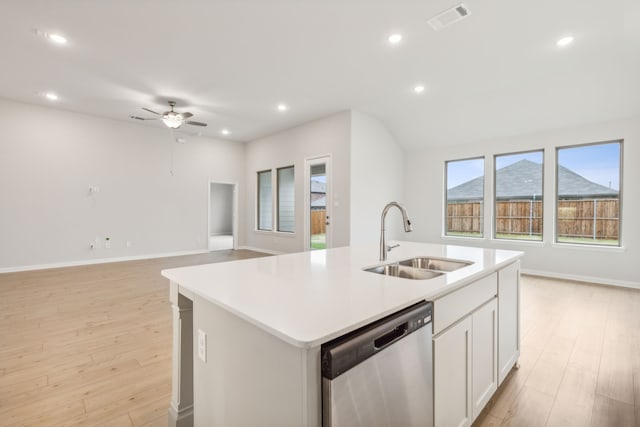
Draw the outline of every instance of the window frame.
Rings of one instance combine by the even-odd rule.
[[[486,236],[484,224],[485,218],[485,204],[486,193],[485,189],[486,183],[486,156],[483,155],[465,158],[446,160],[444,162],[444,188],[443,237],[450,238],[459,238],[484,239]],[[482,195],[480,209],[481,215],[479,221],[481,231],[480,231],[479,235],[459,235],[449,234],[448,225],[448,180],[449,163],[467,161],[471,160],[481,160],[483,169],[482,182]]]
[[[545,167],[545,151],[544,147],[539,149],[525,150],[521,151],[496,154],[493,155],[493,192],[492,237],[492,240],[534,243],[539,243],[544,242],[544,232],[545,228],[544,223],[545,218],[544,211]],[[539,153],[542,155],[542,172],[541,187],[542,191],[540,195],[542,217],[540,217],[541,223],[541,228],[540,239],[505,238],[497,236],[497,221],[498,223],[497,206],[498,201],[497,192],[497,158],[499,157],[533,153]]]
[[[624,142],[624,138],[610,140],[570,145],[558,146],[555,147],[555,174],[554,179],[555,183],[554,206],[554,231],[553,244],[564,247],[571,246],[577,246],[586,248],[603,249],[619,249],[623,247],[623,186]],[[559,154],[561,150],[600,145],[613,144],[616,143],[619,145],[618,168],[619,187],[618,192],[618,233],[617,244],[605,244],[582,242],[564,242],[558,240],[559,235],[558,231],[559,219],[559,165]]]

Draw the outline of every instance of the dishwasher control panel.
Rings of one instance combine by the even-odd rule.
[[[351,332],[322,345],[321,350],[321,366],[322,376],[329,379],[333,379],[359,363],[365,360],[399,340],[417,330],[431,324],[433,306],[431,302],[422,301],[393,314]]]

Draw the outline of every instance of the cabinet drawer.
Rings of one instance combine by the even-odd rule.
[[[434,312],[433,321],[434,335],[439,333],[452,324],[465,316],[484,303],[497,295],[497,273],[494,273],[484,278],[478,280],[454,292],[434,301]]]

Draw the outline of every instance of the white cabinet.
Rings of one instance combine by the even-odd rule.
[[[498,272],[498,302],[499,306],[498,329],[498,384],[501,384],[504,379],[517,361],[520,354],[520,334],[519,301],[520,297],[519,286],[519,261],[506,267]]]
[[[498,275],[494,273],[452,293],[434,301],[434,419],[436,427],[469,426],[479,415],[498,387],[498,312],[497,287]]]
[[[497,312],[497,299],[494,298],[474,312],[472,317],[472,411],[474,421],[497,389],[497,353],[498,349],[497,324],[498,319]]]
[[[434,338],[434,406],[435,426],[469,426],[477,417],[497,389],[497,300],[494,298],[444,332]]]
[[[438,336],[434,338],[434,408],[435,426],[454,426],[458,427],[469,426],[472,421],[471,392],[471,372],[472,318],[468,316]]]

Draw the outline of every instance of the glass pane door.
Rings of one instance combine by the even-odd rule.
[[[327,249],[327,226],[329,221],[329,217],[327,211],[327,182],[326,163],[310,164],[309,200],[310,218],[309,240],[310,244],[310,249]]]

